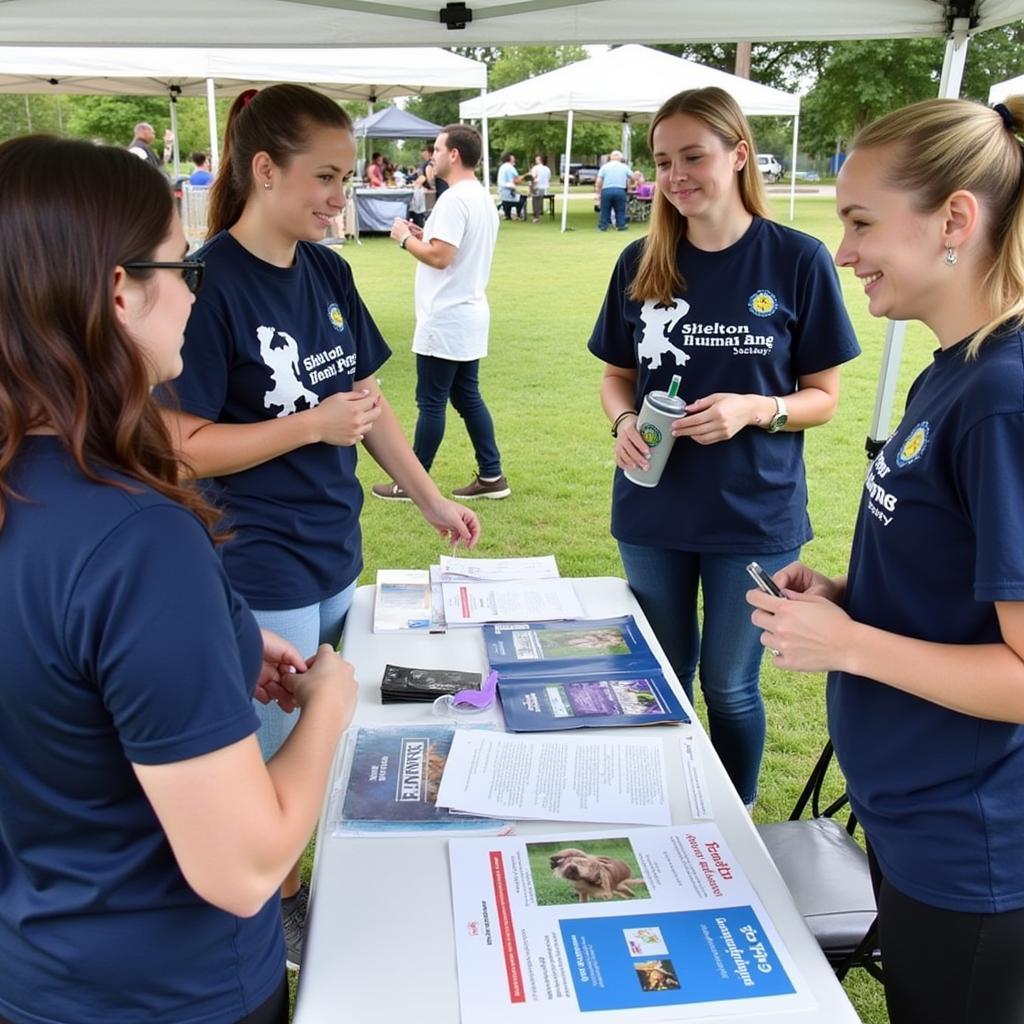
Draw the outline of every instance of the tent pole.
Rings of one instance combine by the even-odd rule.
[[[795,196],[797,163],[798,155],[799,123],[800,117],[798,111],[794,116],[792,139],[792,157],[791,174],[790,207],[789,217],[791,222],[795,220]]]
[[[206,81],[207,95],[208,117],[210,144],[210,164],[212,172],[216,172],[219,164],[219,151],[215,96],[215,86],[214,79],[208,77]]]
[[[172,149],[172,158],[173,174],[176,179],[180,173],[180,156],[177,121],[177,87],[172,86],[169,91],[169,98],[171,130],[173,136]]]
[[[489,122],[486,109],[484,105],[481,127],[483,162],[483,185],[489,196],[491,194],[490,175],[489,144]],[[485,86],[481,91],[481,101],[483,105],[486,101],[487,89]]]
[[[571,156],[573,125],[573,112],[570,108],[567,113],[565,166],[563,176],[563,195],[561,229],[562,233],[567,230],[567,218],[569,198],[569,180],[571,164]]]
[[[627,165],[631,165],[631,127],[629,121],[629,115],[624,113],[622,117],[621,142],[621,149],[623,153],[623,160]]]
[[[888,437],[906,325],[906,321],[888,321],[874,413],[866,446],[869,459],[874,459]],[[969,19],[959,18],[953,21],[952,31],[947,41],[939,89],[939,98],[955,98],[959,95],[969,41],[968,30],[970,26]]]

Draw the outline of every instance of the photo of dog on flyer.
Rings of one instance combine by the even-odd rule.
[[[648,899],[650,894],[631,844],[627,838],[607,838],[526,844],[538,906],[587,903],[593,900],[627,900]]]

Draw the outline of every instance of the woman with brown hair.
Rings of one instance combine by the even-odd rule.
[[[335,101],[297,84],[243,92],[229,113],[221,163],[211,193],[208,241],[199,253],[206,265],[206,281],[187,325],[183,373],[174,385],[181,409],[170,415],[184,458],[225,512],[234,535],[222,551],[230,581],[252,607],[260,625],[281,634],[307,656],[321,643],[337,645],[362,565],[359,520],[364,496],[355,472],[360,443],[416,503],[427,522],[446,540],[474,545],[480,529],[475,513],[443,496],[414,455],[375,375],[391,353],[357,292],[350,267],[331,250],[317,243],[345,204],[344,183],[356,158],[351,119]],[[307,896],[297,862],[282,888],[289,964],[299,966]],[[274,755],[296,721],[277,706],[261,707],[260,744],[266,758]]]
[[[720,88],[683,91],[665,102],[654,117],[649,134],[657,182],[649,235],[623,250],[588,347],[606,363],[601,388],[602,405],[612,424],[616,466],[611,524],[629,581],[689,697],[698,664],[712,740],[743,802],[754,803],[765,734],[765,713],[758,683],[762,650],[742,606],[749,581],[743,566],[756,559],[771,573],[792,561],[811,535],[803,461],[803,431],[833,417],[839,394],[839,365],[859,352],[828,253],[817,239],[770,221],[749,126],[735,101]],[[666,390],[677,372],[690,402],[671,428],[676,440],[658,486],[649,489],[629,482],[622,470],[647,466],[648,446],[638,429],[637,412],[649,391]],[[698,627],[698,586],[703,594],[703,629]]]
[[[351,667],[325,646],[309,668],[292,645],[260,629],[226,578],[211,537],[215,514],[186,483],[150,390],[180,372],[183,329],[203,272],[202,261],[185,259],[185,239],[164,176],[123,150],[36,135],[0,145],[0,549],[0,638],[5,654],[0,727],[0,1020],[21,1024],[164,1020],[200,1024],[285,1024],[288,1004],[280,914],[272,896],[305,844],[317,813],[337,738],[352,713],[355,696]],[[276,759],[263,765],[250,698],[303,706],[302,723]]]

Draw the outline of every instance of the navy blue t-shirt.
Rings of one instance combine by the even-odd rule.
[[[671,306],[630,300],[626,294],[642,255],[643,239],[626,248],[616,264],[602,309],[589,340],[589,349],[607,364],[637,370],[636,409],[650,390],[666,390],[674,373],[682,376],[681,396],[688,402],[718,392],[785,395],[795,391],[798,376],[819,372],[854,358],[860,350],[843,303],[834,265],[820,240],[757,217],[741,239],[721,252],[700,251],[684,239],[678,250],[678,265],[687,289]],[[617,469],[613,485],[612,535],[627,543],[692,551],[769,553],[793,549],[811,538],[803,460],[803,432],[774,433],[752,426],[723,442],[705,446],[684,437],[676,440],[659,484],[654,489],[634,485]]]
[[[11,486],[26,500],[9,501],[0,541],[0,646],[5,658],[0,680],[0,998],[0,1016],[20,1024],[104,1024],[158,1020],[186,1024],[230,1024],[264,1003],[283,976],[284,948],[277,898],[251,919],[239,919],[204,902],[185,882],[162,829],[130,765],[174,763],[222,748],[253,734],[259,725],[249,699],[260,668],[262,643],[254,618],[232,589],[207,533],[191,512],[133,481],[131,492],[85,479],[53,437],[30,438],[12,468]]]
[[[974,362],[964,360],[965,342],[938,353],[912,387],[903,419],[874,462],[867,477],[853,545],[845,605],[852,618],[896,634],[939,643],[986,644],[1002,641],[994,602],[1024,600],[1024,338],[1015,332],[987,339]],[[906,895],[932,905],[963,912],[997,912],[1024,907],[1024,726],[975,718],[861,677],[833,672],[828,683],[829,726],[854,806],[888,880]]]
[[[293,266],[280,269],[252,255],[227,232],[221,232],[196,254],[207,262],[204,283],[189,319],[183,353],[184,371],[173,385],[184,411],[214,422],[239,424],[260,422],[312,408],[331,394],[352,391],[354,381],[371,376],[391,354],[359,296],[348,264],[323,245],[299,242]],[[296,608],[316,603],[347,587],[362,570],[359,518],[364,495],[356,476],[356,446],[306,445],[252,468],[207,482],[207,494],[226,511],[226,524],[236,535],[221,551],[231,582],[254,608],[264,610]]]

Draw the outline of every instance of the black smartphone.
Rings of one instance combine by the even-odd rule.
[[[766,593],[776,597],[786,597],[777,585],[763,569],[758,562],[753,561],[746,566],[746,570],[759,589]]]

